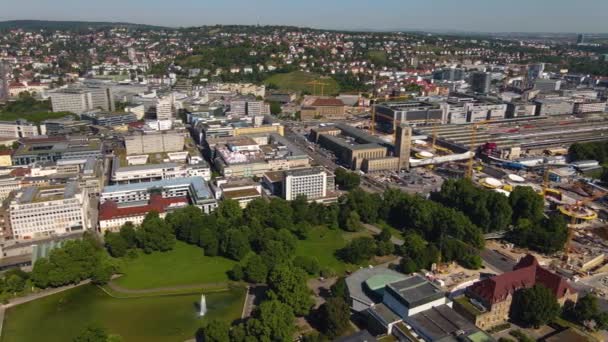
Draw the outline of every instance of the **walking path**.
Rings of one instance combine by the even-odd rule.
[[[378,227],[370,224],[364,223],[363,222],[363,226],[369,231],[376,235],[380,234],[382,231],[383,230]],[[404,244],[404,240],[400,239],[396,237],[392,236],[391,238],[391,242],[396,245],[401,246]]]

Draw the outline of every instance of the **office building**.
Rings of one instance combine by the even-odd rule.
[[[585,35],[583,34],[578,34],[577,39],[577,44],[585,44]]]
[[[33,137],[41,135],[38,128],[36,125],[20,119],[15,121],[0,121],[0,137],[9,137],[18,138]]]
[[[73,137],[67,138],[62,136],[53,137],[22,139],[19,147],[14,153],[12,157],[13,165],[28,165],[35,162],[44,161],[50,161],[55,162],[62,159],[78,159],[99,158],[102,156],[102,144],[100,140],[95,138],[79,137]]]
[[[411,151],[411,143],[412,131],[411,127],[402,124],[397,127],[396,134],[397,138],[395,144],[395,155],[398,159],[398,169],[400,170],[404,169],[409,171],[409,163]]]
[[[182,151],[184,147],[185,137],[184,133],[177,131],[155,131],[151,132],[135,132],[129,135],[125,136],[126,155],[141,154],[159,153],[166,152],[175,152]]]
[[[209,187],[202,177],[188,177],[182,178],[166,179],[157,181],[134,183],[130,184],[110,185],[105,187],[100,195],[100,203],[104,203],[107,201],[113,201],[121,206],[134,205],[141,203],[149,202],[153,194],[161,194],[163,198],[179,198],[186,197],[189,204],[195,205],[208,214],[217,207],[217,202],[212,193]]]
[[[196,164],[172,163],[148,164],[128,166],[121,166],[118,157],[114,157],[112,164],[111,181],[114,184],[124,184],[144,182],[155,181],[167,179],[194,177],[201,177],[207,181],[211,180],[211,171],[209,165],[203,160]]]
[[[533,64],[528,66],[527,75],[527,79],[532,85],[534,81],[542,76],[544,72],[545,68],[545,63],[536,63],[538,64]]]
[[[539,99],[534,102],[537,104],[537,109],[536,115],[544,116],[565,115],[569,115],[573,114],[574,110],[574,101],[568,98],[546,98],[544,99]]]
[[[583,100],[585,101],[575,102],[574,105],[574,114],[600,113],[605,112],[607,103],[606,101],[596,100]]]
[[[174,100],[173,95],[161,98],[156,101],[156,116],[157,120],[170,120],[174,119],[175,115],[174,106]]]
[[[434,80],[454,82],[464,80],[465,73],[463,69],[459,68],[446,68],[438,70],[437,70],[433,72],[433,78]]]
[[[134,113],[128,112],[107,112],[96,111],[92,112],[87,112],[82,114],[81,117],[82,120],[88,121],[94,125],[111,127],[125,125],[138,121],[137,117]]]
[[[534,82],[534,88],[535,90],[539,90],[541,92],[548,92],[559,91],[561,87],[561,80],[551,79],[536,79]]]
[[[399,124],[420,124],[425,125],[446,123],[446,118],[444,112],[438,104],[415,101],[405,102],[382,103],[375,106],[376,114],[376,121],[380,123],[386,123],[391,126],[389,130],[394,131]]]
[[[244,209],[251,201],[262,197],[262,187],[260,183],[247,178],[243,178],[241,179],[216,179],[213,189],[215,193],[215,198],[219,200],[226,200],[226,199],[235,201],[239,203],[240,207]]]
[[[471,90],[476,93],[483,94],[487,94],[490,92],[491,78],[491,74],[486,72],[473,72],[470,77]]]
[[[89,220],[89,198],[86,190],[80,189],[76,183],[70,183],[64,186],[28,187],[18,190],[6,202],[9,208],[10,224],[13,238],[20,240],[66,234],[91,228]]]
[[[79,88],[63,88],[49,93],[51,100],[52,108],[54,112],[71,112],[76,114],[80,114],[97,109],[100,109],[106,111],[114,111],[115,107],[112,89],[108,87],[94,87]]]
[[[334,175],[326,169],[322,167],[307,168],[284,171],[269,172],[264,175],[263,182],[268,189],[275,195],[279,196],[284,199],[289,201],[294,200],[299,196],[303,195],[310,200],[318,200],[326,197],[335,190],[335,186]]]

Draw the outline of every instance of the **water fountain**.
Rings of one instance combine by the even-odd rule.
[[[205,295],[203,294],[202,293],[200,303],[200,307],[199,316],[202,317],[206,314],[207,310],[206,301]]]

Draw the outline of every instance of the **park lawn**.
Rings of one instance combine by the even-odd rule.
[[[197,314],[200,293],[139,298],[120,299],[112,298],[94,285],[86,285],[7,309],[1,342],[23,342],[43,340],[47,342],[59,342],[70,341],[88,326],[94,325],[104,327],[109,334],[118,334],[126,341],[142,342],[183,341],[192,338],[204,320],[213,319],[224,320],[229,323],[240,318],[246,289],[234,287],[227,291],[207,294],[206,298],[208,313],[204,318],[199,318]]]
[[[65,112],[34,112],[22,113],[4,112],[0,112],[0,121],[14,121],[18,119],[25,119],[32,123],[39,124],[43,121],[49,119],[57,119],[69,116],[74,118],[77,117],[73,114]]]
[[[348,242],[354,238],[362,236],[371,236],[366,232],[348,233],[341,230],[333,230],[322,226],[313,228],[309,233],[307,239],[303,240],[299,240],[296,249],[295,256],[307,256],[316,258],[319,262],[321,268],[328,268],[340,275],[344,275],[346,271],[358,270],[359,266],[345,263],[341,260],[337,259],[335,255],[336,251],[344,247]]]
[[[227,271],[233,268],[236,262],[222,257],[209,257],[204,255],[200,247],[177,241],[173,250],[168,252],[156,252],[149,254],[140,254],[136,259],[122,259],[121,272],[125,275],[113,281],[119,286],[130,289],[147,289],[165,287],[196,285],[224,283],[228,281]]]
[[[330,77],[326,77],[313,73],[309,73],[302,71],[296,71],[288,73],[283,73],[275,74],[267,78],[264,82],[264,84],[274,84],[280,89],[301,92],[305,91],[314,95],[321,95],[321,85],[316,86],[316,92],[314,85],[305,83],[313,81],[318,81],[326,84],[323,89],[323,94],[328,95],[337,94],[339,91],[339,86],[336,80]]]

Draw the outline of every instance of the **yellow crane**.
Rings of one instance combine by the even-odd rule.
[[[568,235],[566,243],[564,247],[564,253],[567,259],[571,249],[571,242],[573,235],[574,231],[574,227],[577,221],[577,217],[576,212],[581,208],[588,204],[593,202],[607,195],[608,192],[603,191],[590,197],[582,200],[576,201],[576,203],[568,208],[571,215],[571,221],[568,227]]]
[[[477,148],[477,131],[480,126],[496,122],[498,120],[484,120],[479,122],[473,123],[470,128],[471,128],[471,132],[470,141],[469,147],[473,153],[469,159],[467,169],[465,175],[466,178],[471,179],[473,175],[473,169],[475,156],[475,152]]]
[[[324,96],[324,87],[329,84],[321,82],[317,80],[313,80],[315,81],[311,81],[304,84],[308,85],[312,85],[313,87],[313,95],[316,95],[317,93],[317,85],[321,86],[321,96]]]

